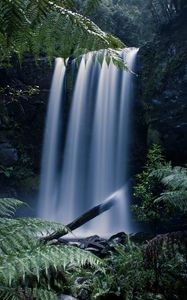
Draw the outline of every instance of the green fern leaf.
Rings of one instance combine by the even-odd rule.
[[[25,253],[20,253],[20,255],[15,255],[8,256],[4,255],[3,260],[0,266],[0,280],[4,282],[5,286],[10,286],[15,285],[20,278],[24,281],[27,276],[36,276],[39,282],[40,278],[40,272],[45,271],[47,276],[51,267],[53,267],[55,270],[62,271],[67,268],[74,268],[78,266],[84,266],[89,264],[95,267],[99,267],[102,263],[100,259],[90,253],[74,247],[64,246],[45,245],[41,245],[37,248],[31,250],[33,251],[25,251]]]
[[[21,206],[26,205],[25,203],[19,200],[14,199],[10,198],[0,198],[0,218],[3,217],[12,217],[15,213],[17,208],[19,208]]]

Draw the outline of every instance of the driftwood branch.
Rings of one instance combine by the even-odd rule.
[[[79,217],[77,218],[67,225],[65,226],[71,231],[72,231],[78,228],[97,216],[108,210],[113,206],[115,205],[117,199],[118,198],[114,196],[110,198],[109,198],[101,204],[98,205],[89,210]],[[41,238],[41,240],[45,242],[50,241],[54,239],[58,239],[68,233],[67,230],[63,230],[61,231],[57,231],[47,236]]]

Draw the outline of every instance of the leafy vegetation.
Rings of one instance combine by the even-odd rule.
[[[65,269],[69,270],[74,267],[79,267],[90,264],[92,267],[99,268],[101,267],[101,260],[90,253],[76,248],[64,245],[56,245],[51,243],[45,244],[40,240],[41,236],[56,230],[67,232],[67,229],[61,224],[29,218],[12,218],[15,212],[16,208],[24,204],[24,203],[18,200],[5,198],[0,200],[0,259],[0,291],[1,299],[27,299],[32,296],[35,299],[53,299],[51,300],[57,299],[57,294],[54,285],[57,289],[59,285],[63,291],[64,281],[65,283]]]
[[[186,4],[186,0],[150,0],[149,3],[149,7],[153,16],[155,23],[159,26],[160,24],[169,23],[179,12],[183,10],[187,3]]]
[[[113,244],[114,250],[102,261],[94,255],[78,248],[53,242],[43,243],[41,237],[54,231],[62,231],[67,232],[67,228],[58,223],[50,222],[32,218],[13,218],[16,209],[24,203],[14,199],[0,199],[0,275],[0,295],[3,300],[8,299],[15,300],[19,299],[24,300],[28,299],[53,300],[58,299],[58,293],[67,292],[79,298],[80,291],[86,291],[87,299],[108,299],[108,297],[120,297],[120,299],[129,300],[163,299],[167,300],[176,299],[184,300],[186,293],[187,263],[186,258],[185,232],[176,232],[169,234],[159,235],[148,242],[138,243],[132,242],[128,235],[122,244]],[[78,278],[80,282],[75,283]]]
[[[156,27],[153,21],[153,17],[150,9],[148,5],[148,0],[141,1],[137,0],[103,0],[97,9],[92,13],[91,12],[90,18],[106,32],[109,32],[120,38],[123,42],[129,46],[140,46],[153,37],[156,30]]]
[[[146,165],[141,173],[137,175],[137,183],[135,187],[134,196],[139,199],[140,203],[133,206],[133,210],[135,214],[140,221],[152,223],[155,227],[157,222],[159,222],[161,217],[161,212],[163,212],[163,206],[159,203],[154,201],[159,197],[162,188],[160,182],[150,175],[154,170],[161,166],[165,164],[164,159],[162,155],[160,146],[156,145],[152,145],[154,146],[148,152]]]
[[[134,196],[139,199],[139,203],[133,206],[133,210],[135,214],[140,221],[147,222],[155,226],[155,230],[159,222],[165,222],[173,215],[178,211],[184,214],[187,210],[187,190],[186,192],[187,184],[187,173],[186,168],[176,166],[172,167],[171,163],[167,163],[164,159],[161,152],[161,148],[157,145],[153,145],[149,151],[147,157],[147,162],[142,172],[137,175],[137,183],[135,187]]]
[[[114,245],[116,251],[112,253],[105,259],[105,273],[97,270],[93,273],[89,268],[80,270],[81,269],[75,269],[73,273],[70,273],[69,280],[69,288],[72,294],[77,297],[82,289],[86,290],[88,294],[88,299],[115,299],[134,300],[176,299],[185,299],[186,288],[183,282],[186,282],[187,266],[185,248],[184,244],[176,236],[174,241],[170,235],[167,236],[157,237],[149,242],[141,245],[133,243],[128,237],[125,244],[121,245]],[[80,278],[82,282],[81,284],[75,284],[76,278]]]
[[[72,7],[72,1],[57,1],[60,6],[48,0],[40,0],[42,1],[30,0],[27,1],[21,0],[12,1],[6,0],[0,2],[0,22],[2,25],[0,29],[0,58],[1,64],[5,62],[6,63],[16,53],[21,63],[23,54],[30,53],[30,52],[37,58],[40,54],[47,55],[49,59],[53,57],[60,56],[65,58],[71,55],[76,55],[89,50],[97,50],[103,48],[118,48],[123,46],[122,42],[118,39],[100,30],[100,28],[87,18],[79,14],[68,9]],[[91,1],[87,1],[88,7],[90,7]]]
[[[158,178],[166,188],[162,194],[156,199],[155,198],[155,203],[158,203],[162,201],[170,205],[176,209],[180,209],[183,212],[187,212],[187,169],[183,167],[179,167],[179,166],[172,167],[171,163],[169,163],[164,166],[153,171],[151,175],[154,177]]]

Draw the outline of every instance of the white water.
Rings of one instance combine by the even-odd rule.
[[[42,168],[40,182],[40,189],[39,198],[38,213],[41,218],[54,219],[56,211],[56,197],[55,199],[56,191],[56,187],[58,179],[57,176],[57,161],[59,142],[59,124],[61,105],[63,105],[62,92],[64,83],[65,71],[65,67],[64,62],[61,58],[57,58],[50,92],[48,108],[46,124],[44,139],[44,144],[42,158]]]
[[[109,211],[104,213],[78,231],[80,235],[86,235],[91,233],[103,235],[108,235],[121,230],[131,232],[129,203],[128,203],[127,168],[130,105],[133,95],[132,85],[134,76],[132,72],[119,70],[112,62],[108,65],[104,59],[102,66],[98,63],[94,63],[90,54],[86,63],[84,55],[81,60],[73,93],[64,152],[62,169],[57,168],[60,145],[60,138],[59,134],[61,125],[60,106],[64,102],[61,96],[65,70],[64,66],[58,59],[54,74],[49,103],[43,155],[41,183],[39,205],[39,216],[48,219],[63,222],[65,225],[90,208],[102,202],[112,194],[118,191],[117,204]],[[127,49],[123,51],[123,56],[127,63],[129,70],[133,70],[138,49]]]

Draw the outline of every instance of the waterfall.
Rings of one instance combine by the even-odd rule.
[[[44,139],[44,142],[42,158],[42,168],[40,182],[39,200],[38,211],[39,216],[43,218],[50,219],[52,215],[55,216],[56,206],[56,201],[55,197],[56,193],[56,187],[58,179],[57,176],[57,162],[59,143],[59,123],[60,117],[61,105],[63,105],[62,96],[62,92],[64,84],[65,72],[65,67],[64,62],[61,58],[57,58],[50,93],[46,124]]]
[[[50,94],[44,142],[38,214],[40,217],[61,222],[66,224],[92,207],[102,202],[108,197],[117,191],[118,197],[117,205],[109,211],[104,213],[78,231],[80,235],[94,234],[107,235],[123,230],[127,232],[131,231],[129,201],[127,180],[128,176],[127,164],[128,156],[129,124],[130,109],[133,98],[133,81],[134,75],[133,70],[138,49],[132,48],[125,48],[121,54],[128,67],[126,71],[116,67],[112,61],[108,64],[105,59],[101,63],[93,61],[93,55],[82,56],[79,66],[75,84],[73,90],[66,134],[65,145],[61,152],[62,122],[62,111],[66,101],[63,91],[65,87],[64,81],[66,71],[62,60],[57,58]]]

